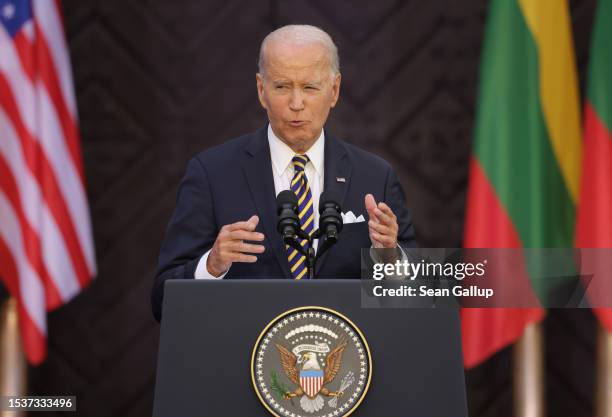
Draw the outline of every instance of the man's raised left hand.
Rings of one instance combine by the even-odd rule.
[[[369,218],[368,227],[369,225],[369,234],[373,248],[397,248],[398,244],[397,240],[398,228],[397,218],[389,206],[383,202],[377,204],[372,194],[365,195],[365,205]]]

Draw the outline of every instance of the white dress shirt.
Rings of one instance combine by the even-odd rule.
[[[290,184],[294,174],[294,168],[292,163],[292,159],[296,154],[291,148],[276,136],[269,124],[268,126],[268,140],[272,165],[272,170],[276,196],[282,191],[290,189]],[[319,217],[319,198],[324,186],[324,145],[325,139],[323,129],[317,140],[306,153],[310,161],[305,166],[305,174],[310,186],[313,200],[314,221],[314,229],[318,229]],[[216,278],[208,272],[206,265],[210,250],[201,257],[195,271],[195,279],[222,279],[230,269],[220,276]],[[317,248],[317,239],[314,242],[314,248]]]

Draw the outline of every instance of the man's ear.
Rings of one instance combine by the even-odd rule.
[[[334,76],[332,88],[332,97],[331,108],[334,108],[339,98],[340,87],[341,81],[341,73],[340,75],[339,73]]]
[[[267,110],[267,109],[264,98],[263,77],[260,73],[256,73],[256,82],[259,100],[262,107]]]

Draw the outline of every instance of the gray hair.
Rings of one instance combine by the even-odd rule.
[[[340,62],[337,48],[329,34],[323,30],[315,26],[309,25],[287,25],[273,31],[266,36],[261,44],[258,63],[259,73],[264,74],[265,64],[265,53],[269,42],[276,40],[288,41],[297,45],[310,45],[314,43],[322,44],[327,49],[331,72],[333,76],[340,73]]]

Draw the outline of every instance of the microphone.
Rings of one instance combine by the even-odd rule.
[[[321,243],[317,252],[317,258],[325,252],[338,241],[338,236],[343,227],[343,222],[341,214],[341,210],[340,199],[336,193],[328,190],[323,192],[320,197],[319,206],[319,211],[320,215],[319,222],[319,228],[317,235],[325,238]]]
[[[277,199],[277,214],[279,218],[277,226],[277,230],[282,236],[284,240],[290,237],[292,238],[296,235],[299,228],[299,220],[297,212],[298,204],[297,196],[290,190],[285,190],[278,194]]]
[[[277,212],[279,219],[278,218],[277,230],[281,235],[284,243],[296,249],[301,253],[306,252],[302,245],[300,245],[296,237],[307,238],[309,237],[304,233],[300,227],[298,212],[298,202],[297,197],[293,191],[289,190],[285,190],[277,195]]]

